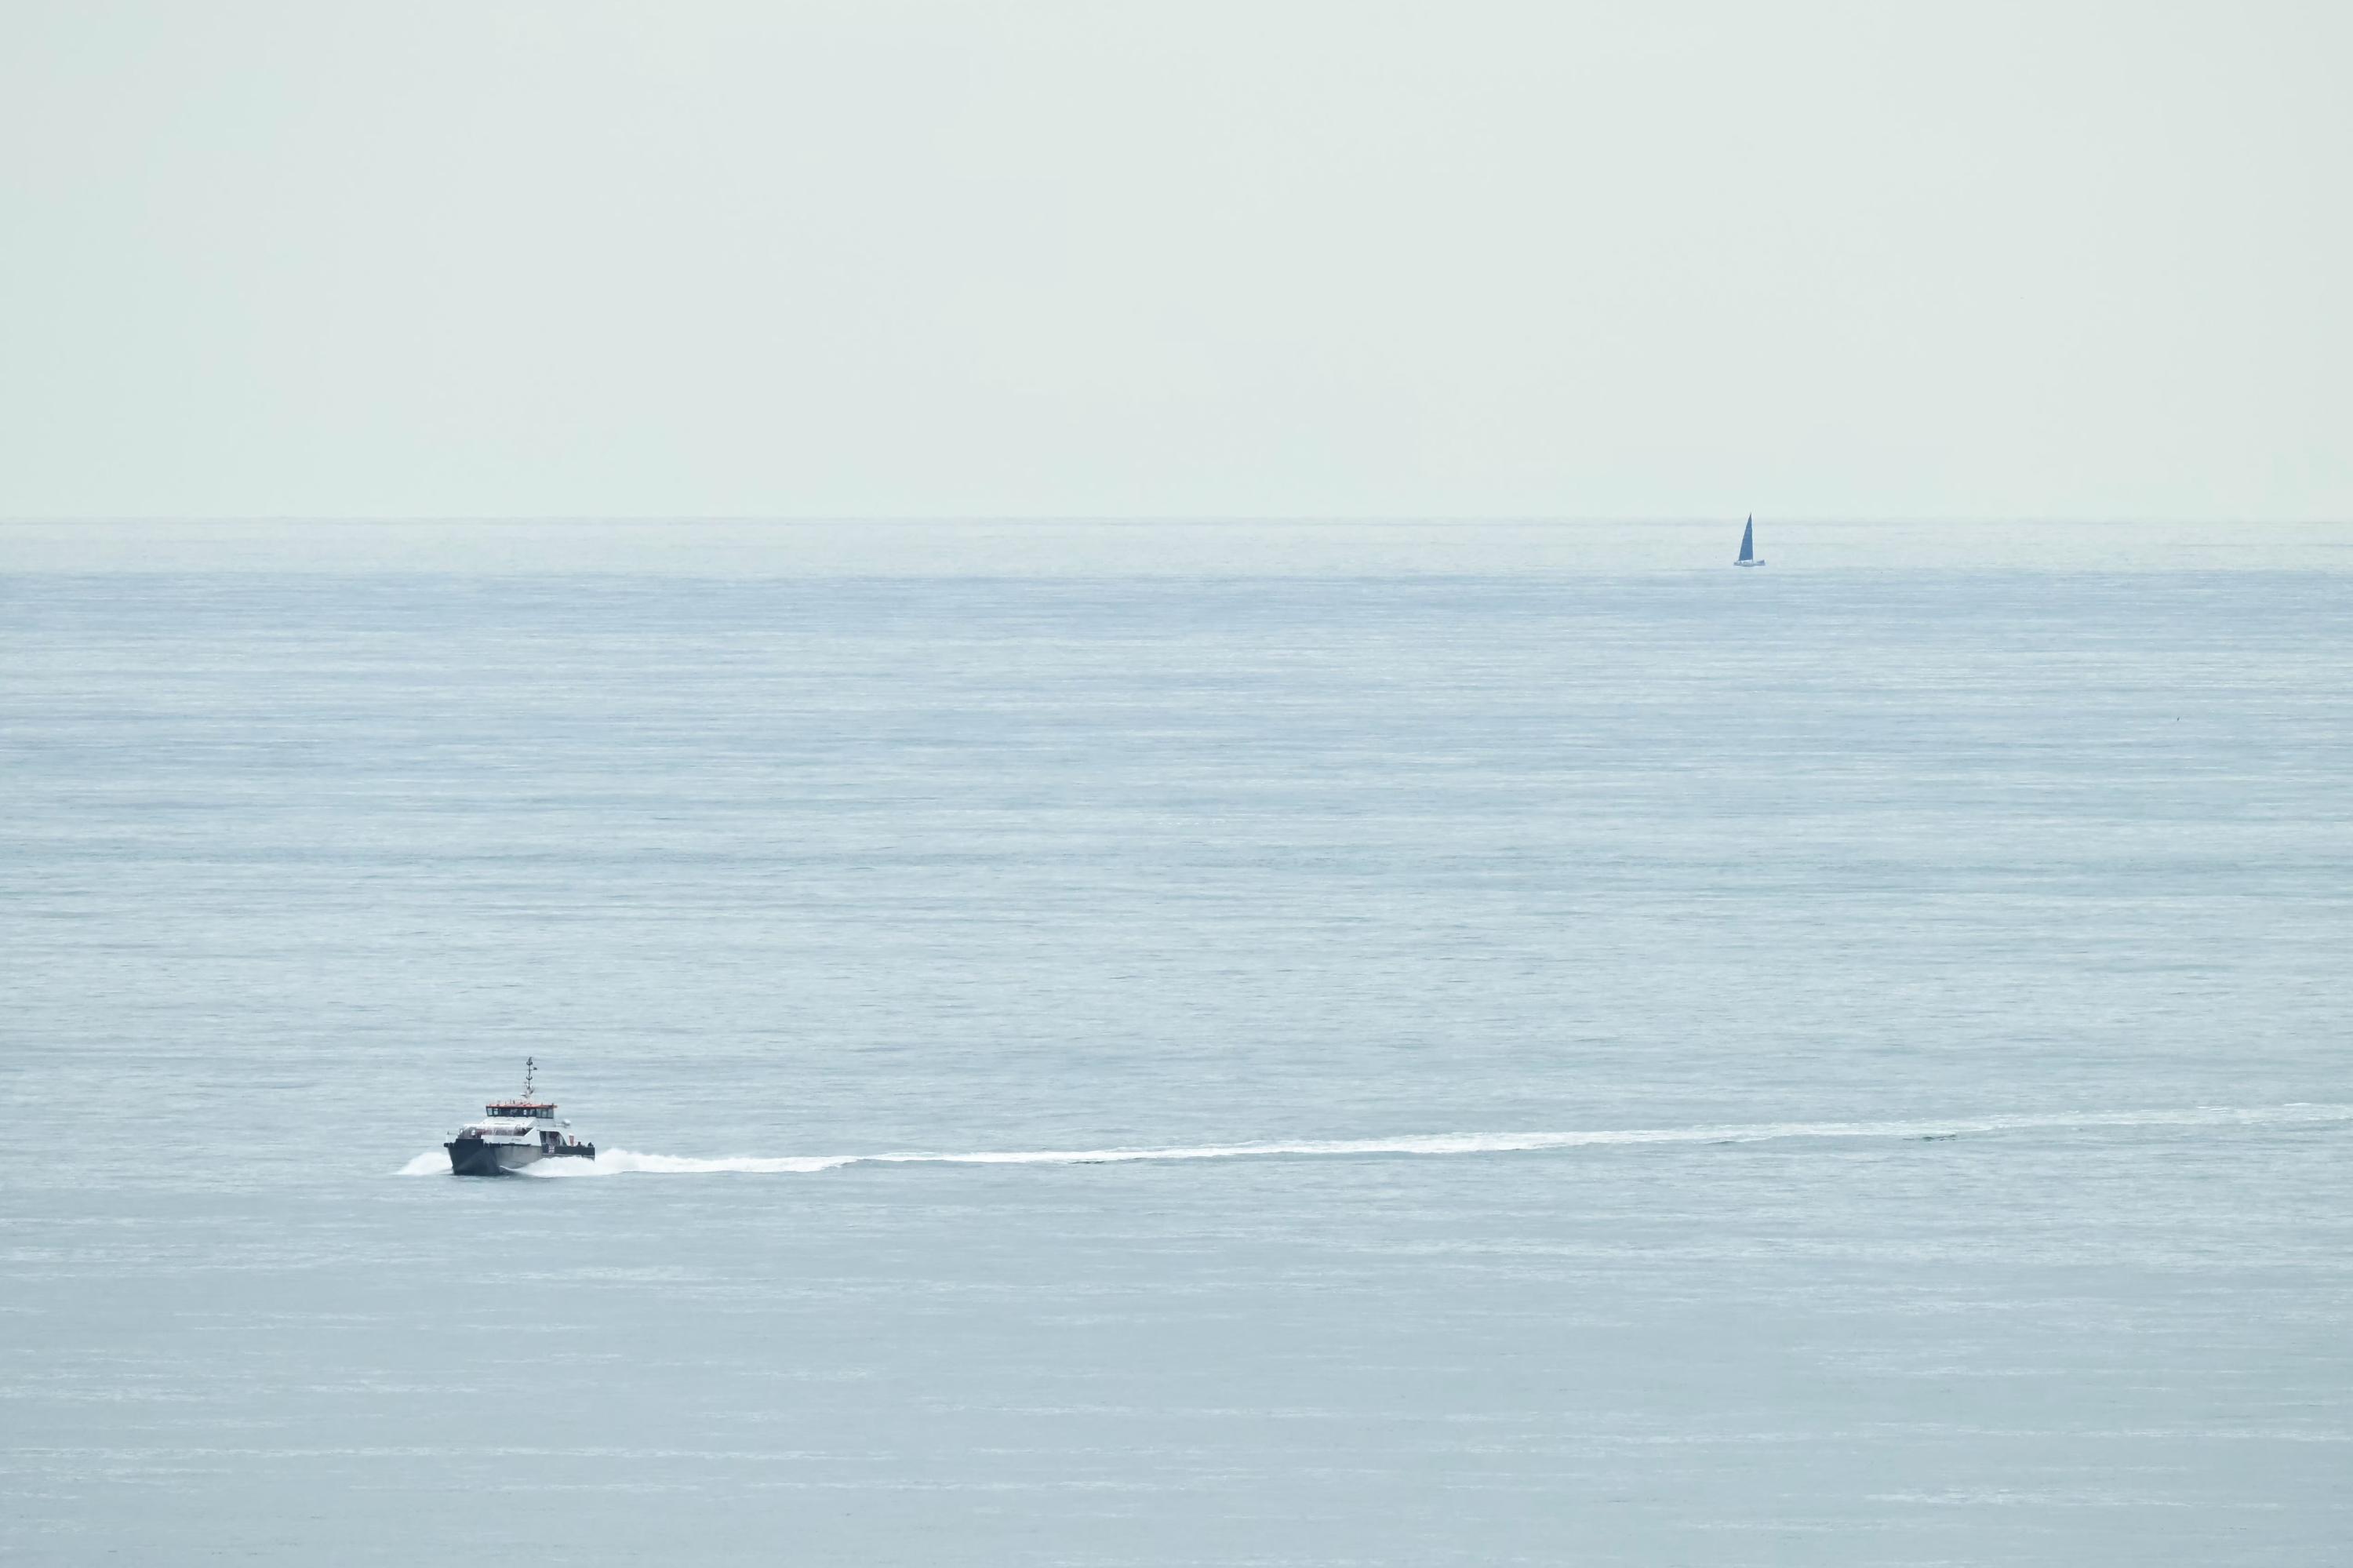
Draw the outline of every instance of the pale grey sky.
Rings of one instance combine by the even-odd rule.
[[[0,515],[1324,515],[2353,517],[2352,5],[2210,5],[1117,4],[120,4],[12,0],[0,8]]]

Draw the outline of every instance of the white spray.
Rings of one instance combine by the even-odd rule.
[[[520,1173],[547,1178],[625,1174],[807,1174],[858,1164],[1060,1165],[1291,1157],[1477,1155],[1618,1146],[1756,1143],[1788,1139],[1920,1139],[2013,1132],[2149,1128],[2215,1128],[2307,1126],[2353,1121],[2353,1106],[2300,1104],[2273,1107],[1989,1116],[1949,1119],[1707,1125],[1659,1128],[1514,1133],[1410,1135],[1359,1139],[1241,1142],[1192,1146],[960,1152],[899,1152],[801,1156],[696,1158],[605,1150],[593,1160],[556,1159],[524,1167]],[[446,1156],[430,1151],[408,1160],[398,1174],[420,1176],[448,1171]]]

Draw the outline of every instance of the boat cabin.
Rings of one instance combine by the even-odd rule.
[[[556,1107],[553,1103],[532,1100],[517,1100],[491,1103],[485,1107],[486,1116],[495,1118],[513,1118],[544,1119],[554,1119]]]

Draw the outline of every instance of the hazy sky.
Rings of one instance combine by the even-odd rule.
[[[0,4],[0,515],[396,514],[2021,515],[2331,518],[2353,516],[2353,5],[2027,5],[936,4]]]

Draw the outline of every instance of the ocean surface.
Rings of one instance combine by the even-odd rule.
[[[1759,531],[1766,570],[1732,571],[1730,529],[606,530],[0,529],[0,1562],[402,1564],[544,1558],[570,1564],[2343,1564],[2353,1555],[2353,560],[2338,532]],[[600,1158],[559,1178],[452,1179],[438,1145],[489,1098],[520,1089],[523,1057]]]

